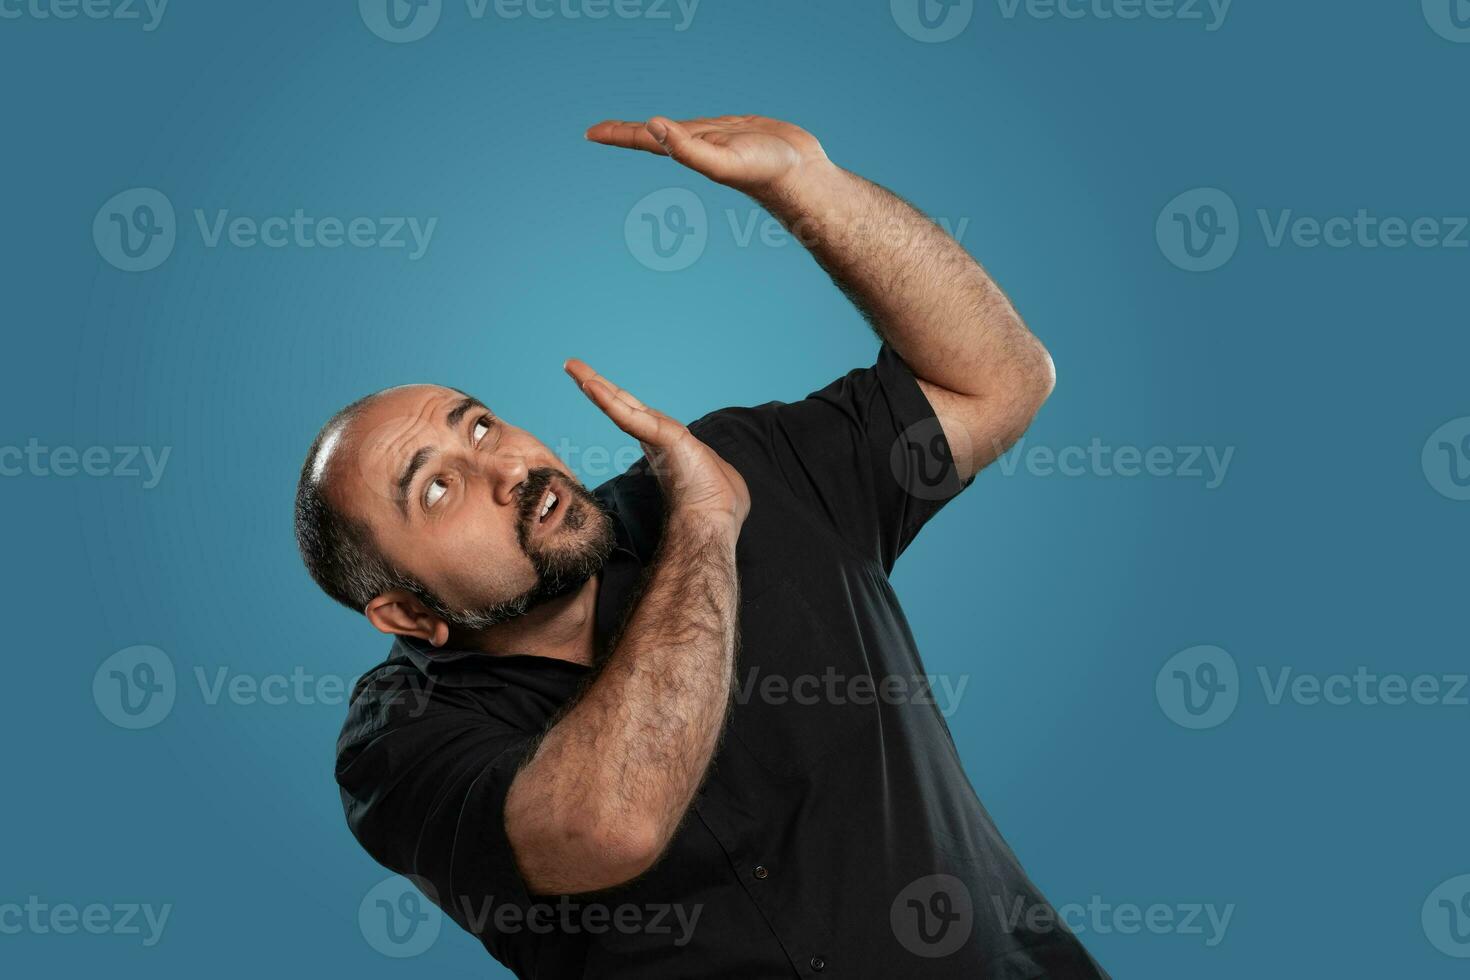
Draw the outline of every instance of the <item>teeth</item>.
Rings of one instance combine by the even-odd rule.
[[[546,516],[556,503],[558,499],[554,492],[549,492],[542,508],[538,519],[542,519]]]

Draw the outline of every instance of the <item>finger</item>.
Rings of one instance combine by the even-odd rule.
[[[641,122],[630,122],[618,120],[606,120],[589,128],[584,135],[590,141],[612,146],[640,150],[666,156],[666,151],[648,131]]]
[[[564,366],[586,395],[627,432],[634,434],[633,430],[626,428],[629,419],[621,416],[614,417],[604,401],[593,396],[606,393],[629,410],[644,414],[656,420],[657,428],[654,440],[656,444],[662,445],[662,440],[672,439],[684,428],[680,423],[658,410],[650,408],[633,395],[594,371],[591,367],[578,359],[570,359]],[[647,441],[648,437],[638,434],[639,441]]]
[[[571,358],[564,361],[563,368],[579,385],[596,376],[596,372],[582,360],[577,358]]]
[[[670,419],[640,408],[635,408],[616,396],[611,385],[600,378],[592,378],[581,385],[583,392],[616,425],[624,432],[647,446],[662,447],[671,444],[680,427]]]
[[[686,166],[717,180],[723,176],[730,162],[730,151],[697,138],[690,130],[681,124],[662,116],[655,116],[648,121],[646,128],[673,159]]]
[[[752,118],[752,116],[726,115],[712,117],[703,117],[680,121],[684,127],[697,135],[700,130],[721,127],[726,127],[742,123]]]
[[[614,395],[631,407],[661,415],[663,414],[649,408],[637,398],[598,373],[583,361],[574,358],[564,362],[564,370],[574,378],[580,386],[593,379],[599,380],[613,391]]]

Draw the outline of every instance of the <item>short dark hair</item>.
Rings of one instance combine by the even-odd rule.
[[[302,467],[295,498],[295,533],[300,553],[313,580],[334,600],[361,614],[372,599],[392,589],[406,589],[422,597],[430,592],[413,577],[393,567],[378,546],[370,525],[344,511],[331,493],[332,462],[321,454],[339,440],[350,424],[380,392],[376,392],[351,403],[332,416],[315,437]]]

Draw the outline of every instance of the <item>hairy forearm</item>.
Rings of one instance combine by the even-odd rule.
[[[751,195],[795,234],[910,368],[945,433],[958,476],[966,480],[1019,438],[1051,391],[1055,380],[1051,358],[989,275],[953,238],[895,195],[833,164],[816,137],[796,125],[761,115],[700,117],[680,122],[659,115],[642,124],[610,119],[589,129],[586,136],[596,142],[662,154],[720,183]]]
[[[727,527],[673,513],[668,521],[646,584],[599,674],[577,702],[545,735],[532,759],[517,776],[506,805],[506,824],[523,874],[534,890],[548,894],[607,888],[640,874],[661,852],[677,828],[705,774],[723,728],[731,693],[738,603],[734,533]]]
[[[960,395],[990,397],[1034,373],[1050,371],[1049,355],[1025,325],[1006,296],[978,262],[946,232],[902,199],[881,187],[827,162],[808,168],[757,196],[757,200],[787,227],[919,377]]]

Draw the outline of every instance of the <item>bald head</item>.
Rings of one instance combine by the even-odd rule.
[[[498,418],[478,399],[454,388],[435,385],[409,385],[380,390],[341,409],[319,430],[303,464],[296,496],[296,534],[306,567],[322,589],[343,605],[364,613],[386,632],[414,632],[396,618],[401,609],[389,609],[389,621],[378,621],[384,597],[421,606],[426,615],[461,629],[484,629],[580,585],[600,568],[613,542],[611,521],[597,500],[538,439]]]
[[[332,598],[347,607],[361,613],[374,596],[405,584],[384,559],[374,542],[371,528],[365,521],[345,512],[338,488],[342,482],[343,460],[350,458],[349,436],[354,423],[371,404],[394,389],[390,388],[367,395],[341,409],[324,424],[311,444],[301,471],[295,501],[295,530],[299,549],[312,579]]]

